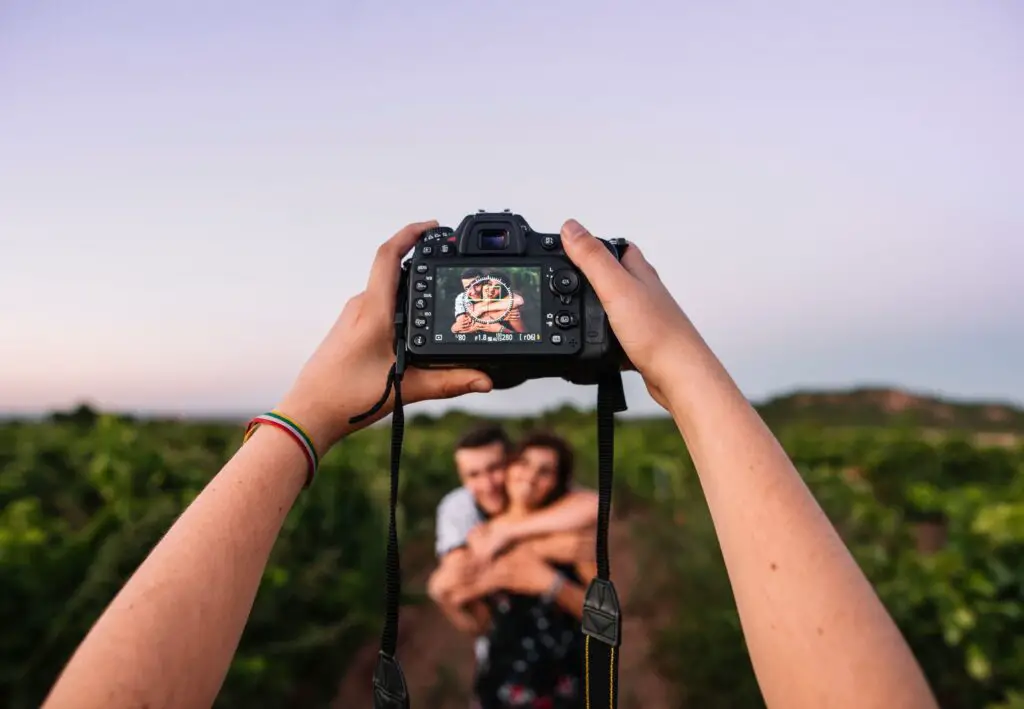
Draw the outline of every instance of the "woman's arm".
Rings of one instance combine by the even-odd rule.
[[[692,455],[714,522],[755,672],[767,705],[772,708],[931,709],[937,706],[923,673],[887,611],[781,447],[635,246],[628,247],[621,264],[577,223],[571,220],[562,228],[562,241],[567,253],[594,286],[617,337],[654,398],[672,414]]]
[[[304,453],[284,432],[264,425],[241,448],[186,509],[105,610],[71,658],[45,702],[46,709],[128,707],[208,707],[213,703],[236,649],[272,547],[284,519],[302,489],[306,476]],[[348,419],[372,407],[383,391],[394,357],[391,349],[395,292],[401,259],[424,230],[437,225],[435,221],[407,226],[378,250],[367,291],[349,301],[339,319],[305,366],[279,409],[306,427],[320,454],[353,430]],[[488,390],[492,383],[481,373],[464,370],[443,372],[408,371],[402,391],[407,402]],[[364,424],[388,414],[390,404]]]
[[[213,479],[164,536],[94,625],[46,700],[46,707],[176,706],[181,707],[210,706],[219,691],[246,622],[269,555],[285,517],[301,490],[306,476],[305,459],[297,445],[281,431],[263,426]]]

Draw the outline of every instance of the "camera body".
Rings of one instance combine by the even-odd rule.
[[[626,359],[607,321],[606,314],[591,285],[564,253],[559,235],[534,232],[522,216],[507,211],[498,213],[481,212],[465,217],[456,229],[440,227],[424,232],[411,255],[402,265],[395,318],[398,354],[409,365],[424,369],[473,368],[489,374],[496,388],[507,389],[530,379],[559,377],[576,384],[595,384],[608,372],[618,372]],[[620,260],[628,244],[623,239],[601,240],[613,255]]]

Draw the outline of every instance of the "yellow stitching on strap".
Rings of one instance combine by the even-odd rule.
[[[615,647],[610,647],[610,672],[609,676],[610,682],[609,707],[610,709],[614,706],[615,678]]]
[[[585,639],[585,701],[586,709],[590,709],[590,680],[589,671],[590,667],[589,646],[590,637],[588,634]]]

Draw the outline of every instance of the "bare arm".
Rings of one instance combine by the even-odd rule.
[[[264,567],[282,524],[305,482],[305,461],[299,448],[280,431],[260,428],[177,520],[96,622],[44,704],[48,707],[174,706],[194,707],[211,705],[219,691],[252,606]]]
[[[931,709],[937,705],[922,672],[897,627],[784,451],[633,244],[620,264],[576,223],[568,221],[561,234],[569,257],[585,272],[605,307],[615,333],[655,399],[670,411],[691,452],[715,525],[755,672],[767,705],[772,708]]]
[[[469,547],[478,558],[489,559],[512,544],[526,539],[566,532],[582,530],[597,525],[597,494],[587,490],[573,490],[551,505],[518,520],[498,519],[474,529],[468,538]]]
[[[465,604],[500,590],[527,595],[541,596],[550,592],[559,578],[559,573],[526,545],[521,545],[495,560],[492,564],[466,584],[454,590],[453,599],[456,603]],[[553,600],[578,618],[582,617],[585,589],[571,580],[563,578]]]
[[[306,477],[305,457],[297,443],[280,430],[262,426],[232,458],[181,515],[101,615],[70,660],[45,700],[46,709],[128,707],[209,707],[213,703],[238,644],[270,552],[283,521],[301,491]],[[379,398],[391,366],[392,320],[400,261],[424,230],[437,225],[434,221],[407,226],[379,249],[367,291],[350,300],[336,323],[304,367],[279,408],[305,426],[321,454],[354,429],[348,419],[370,408]],[[482,373],[465,370],[434,372],[413,369],[406,375],[403,394],[408,403],[490,389],[490,382]],[[390,413],[390,403],[361,425],[366,425]]]
[[[571,563],[590,562],[595,559],[596,538],[595,536],[596,528],[590,527],[583,530],[559,533],[533,538],[521,543],[541,558],[551,562],[560,563]]]
[[[428,594],[456,629],[468,634],[475,636],[485,633],[490,623],[489,611],[482,602],[476,601],[460,604],[453,601],[453,595],[459,587],[468,583],[467,578],[472,579],[472,574],[466,574],[466,568],[472,561],[470,553],[464,548],[447,553],[442,559],[440,564],[428,580]]]

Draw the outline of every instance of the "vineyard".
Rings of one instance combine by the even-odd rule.
[[[842,405],[818,400],[794,413],[795,404],[766,406],[763,412],[906,635],[944,707],[951,709],[1024,709],[1024,446],[1015,435],[1021,417],[993,421],[981,411],[958,431],[956,417],[907,414],[869,421],[842,416]],[[80,410],[39,421],[0,424],[0,707],[36,708],[77,643],[134,568],[240,443],[240,425],[208,422],[138,420]],[[326,458],[315,485],[299,498],[271,558],[250,620],[218,706],[329,707],[351,660],[378,635],[382,614],[389,428],[378,426],[347,439]],[[615,518],[629,521],[636,564],[648,570],[628,612],[658,616],[650,661],[671,683],[675,707],[762,707],[713,530],[687,451],[668,419],[628,420],[617,424]],[[450,457],[455,439],[473,418],[452,412],[442,417],[416,416],[408,421],[403,462],[401,521],[405,567],[411,575],[429,564],[435,504],[455,483]],[[576,445],[581,482],[595,484],[596,438],[592,414],[565,408],[535,418],[506,420],[512,434],[536,425],[556,430]],[[408,605],[425,603],[421,586],[406,587]],[[1010,432],[996,439],[978,433]],[[401,658],[408,667],[421,658]]]

